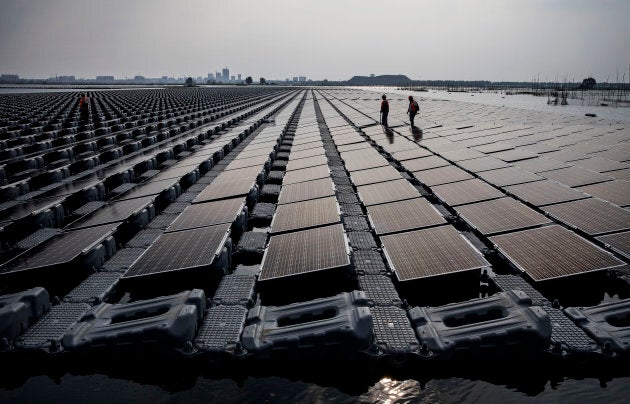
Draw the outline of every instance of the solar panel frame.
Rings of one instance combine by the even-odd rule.
[[[461,181],[473,178],[473,176],[461,169],[453,165],[447,166],[415,172],[413,174],[420,182],[429,187],[439,185]]]
[[[447,166],[451,164],[446,160],[441,157],[437,156],[430,156],[426,157],[403,161],[402,164],[408,171],[412,172]]]
[[[556,170],[546,171],[540,175],[542,175],[547,178],[561,183],[570,187],[575,187],[582,186],[613,180],[613,178],[605,175],[581,168],[574,166]]]
[[[213,182],[206,187],[193,201],[193,204],[234,197],[247,195],[253,189],[256,187],[256,179],[243,178],[238,180]]]
[[[630,182],[615,180],[612,181],[584,186],[576,188],[578,190],[585,193],[599,198],[622,207],[630,205]]]
[[[335,197],[328,197],[286,204],[278,205],[270,226],[270,233],[275,234],[337,223],[339,223],[341,214],[339,206]]]
[[[403,178],[398,170],[397,170],[390,165],[352,172],[349,174],[354,185],[358,186],[381,182],[384,182]]]
[[[331,173],[329,168],[327,164],[323,165],[315,166],[297,170],[293,170],[285,173],[282,183],[283,185],[287,185],[319,179],[330,177]]]
[[[350,155],[347,152],[341,155],[345,166],[347,170],[351,172],[356,171],[385,166],[389,164],[386,159],[376,152],[374,151],[375,154],[370,153],[366,153],[361,155],[358,154]]]
[[[432,187],[432,191],[437,197],[448,205],[455,206],[503,197],[503,193],[484,182],[478,179],[474,178],[473,179],[461,181],[456,183],[445,184]]]
[[[148,207],[154,202],[155,196],[151,195],[149,196],[119,201],[114,200],[99,209],[84,217],[72,223],[69,227],[71,229],[76,229],[101,225],[111,223],[121,223],[134,214],[139,212]]]
[[[471,243],[454,228],[449,225],[382,236],[381,241],[383,245],[383,251],[392,270],[396,275],[400,282],[429,278],[484,268],[490,266],[480,252],[473,247]],[[446,255],[451,252],[455,255]]]
[[[489,170],[493,170],[502,168],[509,167],[509,164],[499,159],[490,156],[481,157],[481,158],[462,161],[457,163],[457,165],[466,170],[476,173],[485,171]]]
[[[165,230],[166,233],[227,223],[232,223],[245,208],[245,199],[241,197],[208,202],[191,205],[186,208]]]
[[[67,231],[37,247],[33,250],[29,250],[7,262],[0,266],[0,274],[17,272],[49,267],[64,264],[72,261],[81,255],[88,252],[113,234],[115,230],[115,225],[109,224],[104,225],[89,227],[77,230]]]
[[[630,211],[605,202],[596,198],[588,198],[549,206],[542,208],[546,213],[560,221],[572,227],[580,230],[590,235],[597,235],[605,233],[630,229]]]
[[[263,282],[271,280],[309,273],[339,269],[350,266],[350,251],[346,235],[341,224],[335,224],[286,234],[271,236],[263,256],[258,281]]]
[[[335,195],[335,190],[334,185],[330,177],[320,179],[296,183],[282,186],[278,200],[278,204],[292,203],[312,199],[331,196]]]
[[[420,193],[405,179],[396,180],[366,185],[357,187],[357,193],[362,202],[366,206],[414,198],[420,196]]]
[[[535,281],[541,281],[567,277],[580,274],[599,271],[625,265],[625,263],[599,247],[559,225],[553,225],[495,236],[489,238],[499,252],[504,256],[517,268],[528,275]]]
[[[377,235],[381,235],[441,225],[448,223],[435,207],[424,198],[415,198],[406,200],[376,205],[368,206],[367,209],[368,218]]]
[[[609,247],[609,248],[628,259],[630,259],[630,231],[596,237],[597,240],[603,243]]]
[[[294,159],[290,158],[289,162],[287,163],[286,170],[287,172],[300,169],[327,164],[328,164],[328,160],[326,156],[322,154],[316,156],[298,159]]]
[[[230,233],[230,224],[213,225],[194,229],[162,234],[130,267],[122,278],[134,278],[194,269],[210,266],[218,256],[226,243]]]
[[[493,185],[500,187],[544,180],[543,177],[517,167],[507,167],[505,168],[485,171],[478,173],[478,176]]]
[[[525,160],[538,157],[539,154],[531,152],[526,151],[522,149],[511,149],[513,150],[508,150],[500,152],[493,153],[489,154],[493,157],[498,158],[507,162],[512,163],[521,160]]]
[[[391,153],[391,156],[398,161],[402,161],[414,159],[431,156],[433,155],[431,152],[423,148],[415,147],[415,148],[407,150],[402,151],[398,151]]]
[[[553,181],[545,180],[535,182],[503,187],[507,192],[524,201],[539,207],[556,203],[567,202],[580,199],[588,198],[589,196],[583,193]]]
[[[550,219],[512,198],[506,197],[487,201],[455,207],[456,212],[467,224],[481,233],[487,236],[500,233],[508,232],[551,223]]]
[[[325,151],[323,147],[321,148],[313,148],[305,150],[298,151],[294,151],[290,153],[290,160],[295,160],[318,156],[325,156]]]

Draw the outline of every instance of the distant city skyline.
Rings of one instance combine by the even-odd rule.
[[[461,80],[528,81],[538,77],[542,81],[577,81],[592,75],[598,81],[628,80],[630,59],[630,26],[627,22],[630,6],[628,0],[478,0],[428,0],[419,2],[362,0],[303,2],[288,0],[262,0],[256,3],[242,2],[188,0],[176,3],[164,0],[147,1],[45,0],[32,1],[4,0],[0,6],[3,21],[0,25],[0,73],[30,78],[47,78],[57,75],[72,75],[85,78],[108,75],[118,78],[140,75],[147,77],[177,77],[185,73],[191,77],[206,77],[219,62],[234,67],[245,77],[280,80],[302,75],[317,80],[349,80],[353,75],[386,74],[403,74],[414,80]]]

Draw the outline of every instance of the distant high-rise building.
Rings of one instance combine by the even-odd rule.
[[[300,82],[304,82],[306,81],[306,77],[304,76],[299,76],[299,80]]]
[[[223,82],[224,81],[229,81],[230,77],[229,73],[229,69],[226,67],[222,69]]]
[[[210,73],[208,73],[207,76],[207,80],[214,80],[214,74]]]
[[[375,74],[370,74],[370,77],[375,77]]]
[[[221,72],[216,71],[218,72],[215,73],[216,80],[218,81],[222,81],[222,76]]]
[[[241,78],[241,74],[238,74],[237,77],[238,77],[238,81],[239,81],[243,80]]]
[[[0,81],[3,82],[17,82],[19,79],[19,75],[15,74],[1,74],[0,77]]]
[[[293,82],[298,82],[299,78],[296,76],[293,77]]]
[[[96,81],[99,82],[112,82],[115,80],[114,76],[96,76]]]

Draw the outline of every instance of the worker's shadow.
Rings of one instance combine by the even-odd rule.
[[[418,142],[418,141],[422,140],[423,134],[423,130],[415,126],[414,126],[410,128],[414,141]]]

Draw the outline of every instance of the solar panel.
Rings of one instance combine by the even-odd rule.
[[[307,150],[315,148],[319,148],[323,147],[323,143],[321,139],[317,139],[317,140],[306,143],[300,144],[293,144],[291,148],[291,152],[293,152]]]
[[[482,268],[491,266],[476,249],[460,234],[452,226],[442,226],[431,228],[384,236],[381,239],[386,257],[399,281],[406,281],[437,276]]]
[[[472,176],[465,171],[453,165],[415,172],[414,175],[419,181],[428,186],[438,185],[460,181],[472,178]]]
[[[545,177],[559,182],[570,187],[574,187],[592,184],[611,180],[614,178],[588,170],[577,167],[568,167],[563,169],[548,171],[541,174]]]
[[[197,204],[188,206],[167,229],[166,232],[176,231],[225,223],[232,223],[243,210],[246,201],[242,198],[237,198]]]
[[[313,149],[309,149],[295,152],[295,151],[291,152],[290,155],[290,159],[293,160],[303,159],[305,158],[317,156],[321,155],[321,156],[325,155],[325,152],[323,148],[311,148]]]
[[[507,167],[501,169],[486,171],[478,173],[479,177],[494,185],[499,187],[518,184],[543,180],[544,178],[528,171],[526,171],[516,167]]]
[[[248,158],[238,159],[232,161],[225,167],[225,171],[244,168],[251,167],[257,167],[262,170],[263,165],[270,160],[268,155],[261,155],[257,156]]]
[[[332,180],[329,178],[325,178],[316,180],[297,183],[283,186],[280,193],[278,204],[292,203],[306,200],[330,196],[334,196],[334,189]]]
[[[548,218],[512,198],[501,198],[484,202],[460,206],[455,208],[459,216],[472,227],[478,229],[482,234],[487,235],[511,231],[544,224],[552,222]]]
[[[121,222],[127,219],[132,215],[150,205],[154,200],[156,196],[148,196],[146,197],[138,198],[120,201],[115,201],[99,209],[85,219],[81,219],[71,225],[71,228],[75,229],[110,223]]]
[[[321,137],[319,133],[307,136],[296,136],[293,140],[293,144],[294,146],[306,144],[314,142],[321,141]]]
[[[351,176],[352,182],[357,186],[393,180],[398,179],[402,179],[401,173],[390,165],[381,167],[375,168],[358,171],[352,171]]]
[[[67,263],[75,259],[83,252],[87,252],[96,245],[112,234],[115,227],[109,223],[104,225],[91,227],[83,229],[65,232],[58,237],[50,240],[44,244],[33,253],[29,252],[24,255],[19,256],[0,267],[0,273],[5,273],[21,271]]]
[[[235,160],[239,160],[262,156],[266,156],[269,157],[272,151],[272,147],[271,146],[267,147],[261,147],[253,149],[247,150],[247,148],[242,151],[236,156]],[[276,145],[275,141],[273,144]]]
[[[504,256],[519,269],[527,273],[533,280],[538,281],[546,280],[606,269],[623,265],[624,263],[598,247],[572,232],[558,225],[543,227],[490,237],[491,241]]]
[[[474,147],[474,149],[480,152],[485,153],[491,153],[503,151],[510,150],[514,148],[514,146],[508,143],[504,142],[493,142],[491,143],[485,144]]]
[[[327,164],[318,166],[310,167],[298,170],[294,170],[286,173],[283,179],[283,184],[286,185],[318,179],[326,178],[330,176],[330,171]]]
[[[473,172],[478,172],[495,169],[507,167],[509,165],[502,160],[489,156],[458,162],[458,165],[466,170]]]
[[[172,187],[179,183],[179,178],[172,178],[158,181],[150,180],[139,184],[133,189],[126,193],[118,197],[117,196],[117,200],[123,200],[139,198],[152,195],[156,195],[167,189]]]
[[[455,183],[439,185],[432,188],[433,193],[441,200],[450,206],[454,206],[502,197],[504,194],[486,183],[478,179],[471,179]]]
[[[367,207],[368,217],[373,227],[379,235],[422,228],[446,223],[445,219],[441,216],[433,205],[423,198],[416,198],[407,200],[371,206]]]
[[[442,152],[440,154],[445,158],[452,161],[459,161],[473,159],[483,157],[485,156],[485,154],[473,149],[464,148],[464,149],[455,150]]]
[[[586,198],[588,195],[552,181],[546,180],[505,187],[506,191],[514,195],[520,199],[536,206],[540,206]]]
[[[309,158],[295,159],[291,158],[288,163],[286,167],[286,171],[290,171],[295,170],[316,166],[323,165],[329,163],[325,155],[317,155],[319,156],[307,157]]]
[[[398,161],[402,161],[419,158],[430,156],[433,154],[425,149],[416,147],[414,148],[402,151],[399,151],[392,153],[392,157]]]
[[[498,158],[507,162],[514,162],[520,160],[524,160],[534,158],[538,156],[538,154],[521,149],[515,149],[494,153],[492,153],[492,157]]]
[[[373,149],[366,149],[364,150],[359,150],[351,152],[342,153],[341,156],[348,171],[355,171],[388,165],[389,164],[386,159]]]
[[[339,146],[337,149],[340,153],[345,152],[363,149],[370,149],[373,147],[368,143],[364,141],[360,143],[354,143],[346,145]]]
[[[553,152],[545,153],[545,157],[552,158],[552,159],[564,162],[569,162],[577,160],[585,159],[589,157],[588,155],[570,150],[566,149],[564,149],[557,151]]]
[[[263,170],[262,164],[259,166],[254,166],[226,171],[222,171],[214,180],[213,183],[228,182],[236,181],[241,180],[246,178],[250,178],[255,179]]]
[[[569,167],[566,163],[563,163],[559,161],[543,157],[539,157],[531,159],[518,161],[514,163],[517,166],[528,171],[535,173],[539,173],[552,170]]]
[[[594,198],[589,198],[576,201],[548,206],[543,208],[545,212],[559,220],[590,235],[594,235],[616,231],[630,229],[630,212],[616,206]]]
[[[413,172],[418,171],[441,167],[451,165],[448,161],[440,157],[436,156],[431,156],[427,157],[403,161],[402,164],[406,169]]]
[[[614,180],[607,182],[580,187],[577,189],[583,192],[597,197],[623,207],[624,206],[630,205],[630,182]]]
[[[596,238],[596,239],[609,246],[616,252],[620,254],[629,259],[630,259],[630,231],[620,233],[602,236]]]
[[[208,185],[197,197],[192,203],[196,203],[247,195],[255,186],[255,179],[243,178],[242,179],[229,182],[214,182]]]
[[[262,261],[258,282],[279,278],[313,272],[350,266],[349,250],[342,225],[337,224],[308,230],[293,232],[289,234],[272,236]]]
[[[123,276],[123,278],[141,277],[155,274],[210,266],[225,244],[229,235],[230,223],[220,225],[164,234],[160,236],[130,268]]]
[[[271,223],[271,232],[276,233],[307,228],[316,226],[320,226],[339,222],[339,218],[340,214],[338,205],[335,197],[327,197],[306,201],[287,204],[279,205]]]
[[[403,179],[367,185],[357,187],[357,192],[361,200],[364,204],[366,206],[395,201],[414,198],[420,196],[419,192],[407,181]]]

